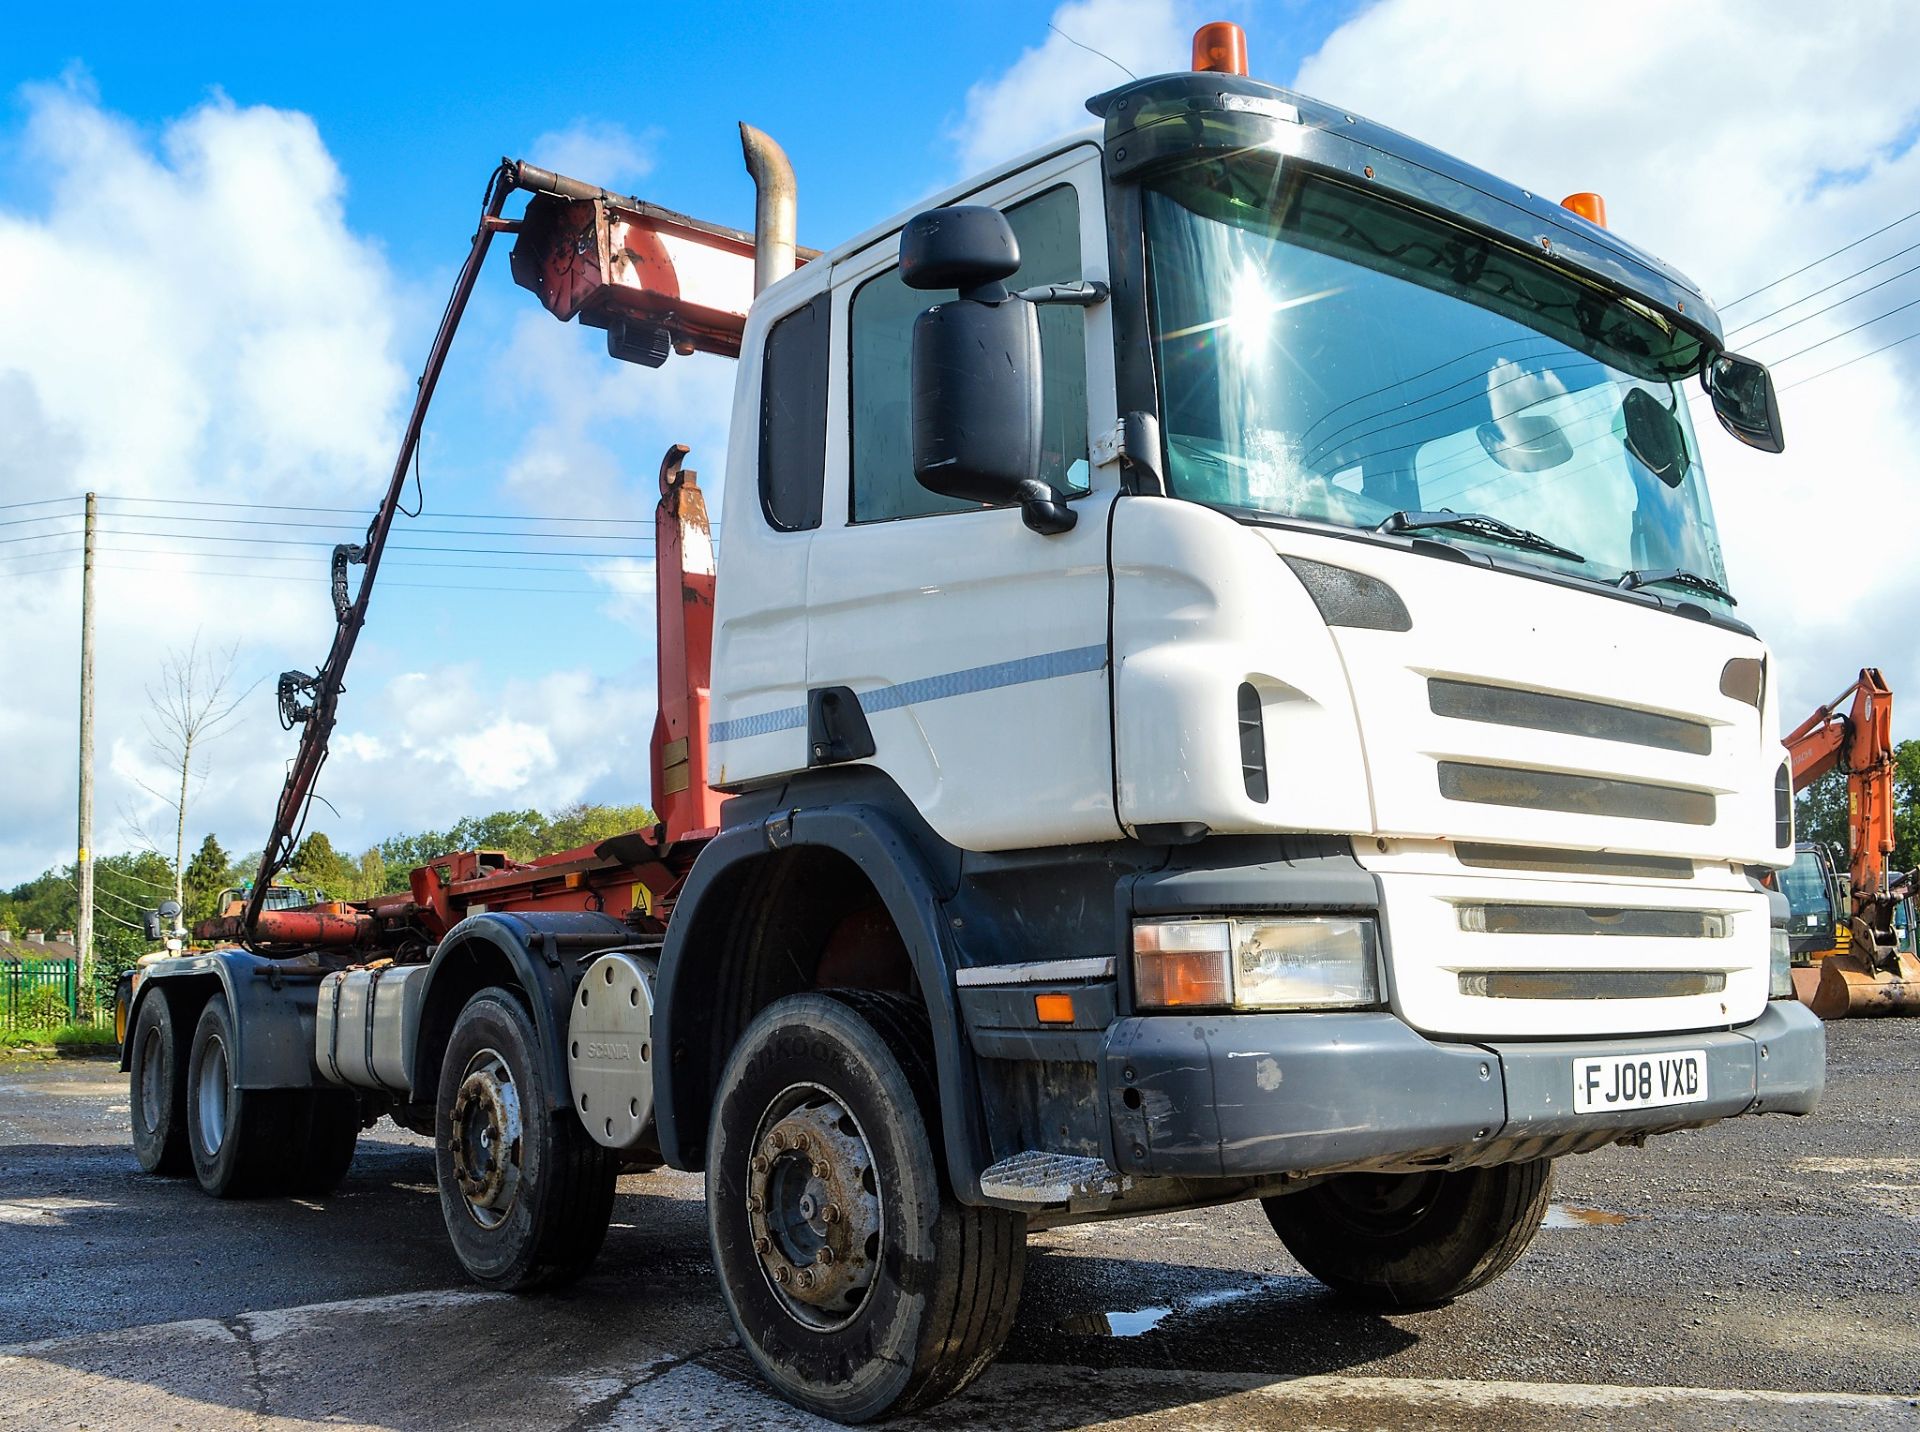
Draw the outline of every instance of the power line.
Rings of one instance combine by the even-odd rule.
[[[618,595],[617,590],[609,587],[545,587],[493,584],[462,584],[428,583],[395,580],[381,582],[381,588],[489,592],[501,595],[542,594],[562,594],[580,596]],[[114,563],[96,563],[99,569],[257,582],[266,581],[292,582],[315,585],[309,578],[270,574],[211,571],[183,572],[178,569],[149,567]]]
[[[177,542],[216,543],[251,546],[292,547],[329,549],[339,544],[323,540],[220,536],[116,528],[103,530],[102,535],[154,538]],[[392,543],[387,550],[394,551],[512,556],[515,550],[492,547],[475,548],[432,544],[416,544]],[[640,552],[624,554],[601,551],[565,551],[529,550],[521,554],[529,556],[606,559],[610,556],[645,556]],[[48,534],[72,537],[76,533]],[[208,553],[203,556],[240,555]],[[0,539],[4,542],[35,539]]]
[[[1738,325],[1728,331],[1728,337],[1751,328],[1855,278],[1859,277],[1888,262],[1920,248],[1920,243],[1915,243],[1898,250],[1859,269],[1755,318]]]
[[[1754,345],[1766,343],[1781,334],[1855,300],[1910,274],[1920,271],[1920,264],[1916,264],[1859,291],[1828,304],[1767,333],[1749,340]]]
[[[195,498],[131,497],[102,494],[103,500],[114,502],[135,502],[159,505],[208,507],[260,511],[300,512],[353,515],[364,519],[371,516],[364,507],[337,507],[287,504],[267,504]],[[606,517],[583,517],[571,515],[479,513],[445,512],[436,515],[450,519],[504,522],[530,521],[609,525],[654,526],[653,518],[625,519]]]
[[[1920,304],[1920,296],[1883,312],[1798,350],[1794,353],[1773,361],[1769,366],[1776,368],[1820,347],[1849,335],[1904,310]]]
[[[82,496],[76,494],[64,497],[0,504],[0,510],[12,510],[26,507],[83,502]]]
[[[1858,362],[1920,338],[1920,329],[1912,333],[1864,353],[1856,355],[1817,373],[1800,378],[1778,390],[1783,393],[1826,376]]]
[[[389,559],[381,565],[386,568],[421,570],[535,571],[612,574],[633,570],[623,562],[649,567],[657,560],[652,553],[627,555],[599,553],[589,554],[580,560],[551,563],[511,560],[520,556],[563,556],[567,554],[506,552],[497,554],[498,560],[484,563],[425,561],[402,558]],[[172,556],[184,559],[244,563],[299,564],[316,573],[324,566],[306,554],[260,553],[206,553],[175,548],[116,545],[102,549],[110,555]],[[0,557],[0,563],[36,561],[55,553],[26,553]],[[151,570],[206,570],[155,567]],[[0,573],[23,570],[0,567]]]
[[[483,529],[422,527],[410,526],[402,530],[419,535],[459,535],[494,540],[524,539],[589,540],[636,543],[651,540],[651,535],[529,531],[525,530],[490,531]],[[360,531],[355,524],[253,519],[178,517],[149,513],[122,513],[109,510],[101,515],[110,518],[127,517],[131,520],[278,528],[315,529],[342,531]],[[246,540],[206,538],[205,540]]]
[[[1920,215],[1919,208],[1866,235],[1828,253],[1795,270],[1729,302],[1719,307],[1722,314],[1727,310],[1818,266]]]

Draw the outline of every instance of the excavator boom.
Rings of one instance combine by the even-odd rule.
[[[1892,694],[1880,670],[1866,667],[1845,691],[1821,707],[1785,737],[1796,794],[1835,769],[1845,773],[1848,789],[1848,828],[1851,910],[1835,909],[1836,924],[1847,926],[1852,938],[1845,949],[1826,953],[1813,967],[1795,970],[1796,994],[1825,1019],[1865,1013],[1920,1013],[1920,959],[1896,949],[1892,928],[1892,911],[1907,895],[1912,875],[1889,875],[1894,843],[1894,745],[1892,735]]]

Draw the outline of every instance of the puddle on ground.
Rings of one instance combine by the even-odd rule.
[[[1622,1213],[1587,1207],[1555,1203],[1550,1205],[1541,1226],[1545,1228],[1575,1228],[1617,1225],[1630,1221],[1630,1216]]]
[[[1270,1290],[1272,1284],[1264,1283],[1224,1288],[1177,1300],[1173,1304],[1139,1309],[1075,1314],[1060,1320],[1056,1325],[1061,1332],[1078,1337],[1136,1337],[1153,1330],[1169,1317],[1194,1313],[1259,1295]]]

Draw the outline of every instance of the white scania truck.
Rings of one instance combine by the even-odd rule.
[[[925,1404],[967,1383],[1011,1327],[1030,1229],[1257,1197],[1289,1250],[1335,1290],[1387,1306],[1443,1303],[1508,1268],[1542,1221],[1553,1159],[1752,1112],[1808,1112],[1824,1082],[1822,1027],[1790,994],[1783,902],[1755,877],[1794,855],[1769,656],[1730,596],[1688,409],[1691,390],[1743,441],[1778,450],[1779,420],[1766,371],[1728,352],[1714,309],[1686,279],[1589,220],[1354,116],[1245,77],[1231,34],[1208,27],[1196,71],[1144,79],[1089,101],[1100,126],[1012,162],[823,254],[793,249],[791,176],[761,135],[747,136],[762,205],[754,234],[724,230],[522,165],[502,165],[463,285],[495,232],[516,231],[515,277],[646,366],[696,348],[740,356],[717,574],[698,486],[670,453],[660,509],[661,706],[652,772],[661,827],[529,864],[469,851],[423,865],[403,896],[230,920],[237,944],[152,962],[133,991],[128,1059],[141,1162],[228,1194],[336,1181],[360,1126],[383,1114],[434,1136],[448,1234],[474,1278],[516,1288],[578,1273],[599,1249],[620,1169],[661,1165],[706,1172],[713,1260],[745,1349],[784,1397],[849,1422]],[[289,716],[323,741],[391,508],[343,562],[371,567],[326,667],[282,680]],[[307,795],[310,739],[282,800],[283,817]],[[500,217],[514,189],[535,194],[521,220]]]

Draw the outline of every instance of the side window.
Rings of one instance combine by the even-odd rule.
[[[827,405],[829,298],[825,293],[776,321],[768,330],[763,357],[759,462],[761,504],[769,525],[782,531],[801,531],[819,527],[821,518]]]
[[[932,493],[919,485],[912,472],[908,372],[912,325],[919,313],[941,299],[940,294],[908,289],[892,268],[866,281],[854,294],[850,310],[852,345],[850,372],[852,520],[862,522],[977,509],[977,505]],[[1042,479],[1065,493],[1085,493],[1089,485],[1084,314],[1079,308],[1062,305],[1039,308],[1043,365]],[[1061,185],[1005,210],[1019,244],[1022,266],[1008,284],[1014,288],[1082,279],[1077,192],[1070,185]]]

